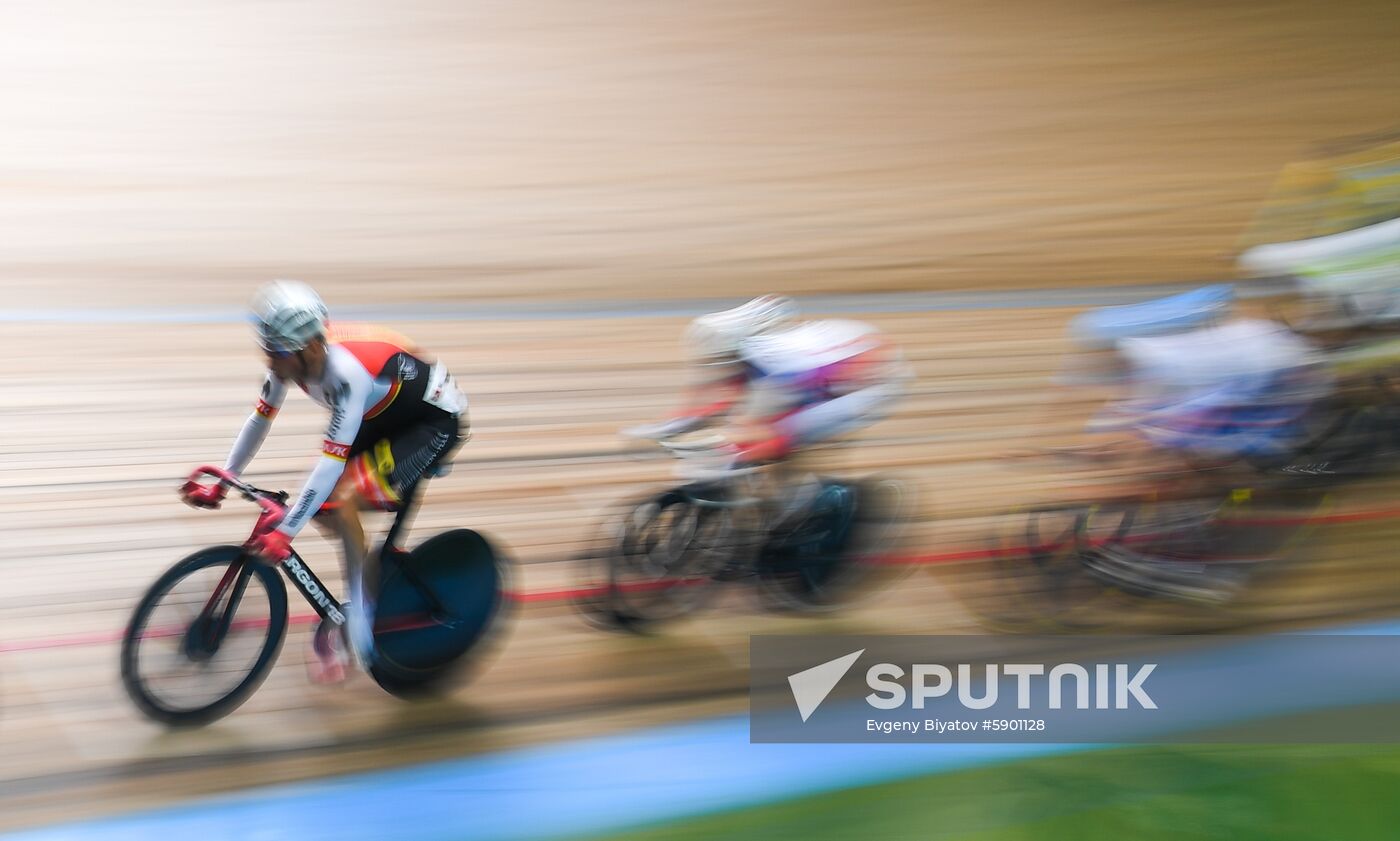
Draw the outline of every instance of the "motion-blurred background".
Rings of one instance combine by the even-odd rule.
[[[319,2],[0,2],[0,350],[8,357],[0,415],[0,829],[26,828],[166,806],[233,790],[572,740],[745,711],[749,633],[967,633],[1026,629],[1000,609],[1005,572],[986,546],[1031,506],[1092,498],[1106,478],[1091,465],[1012,455],[1075,445],[1099,395],[1070,390],[1055,376],[1077,351],[1066,327],[1086,307],[1142,300],[1237,276],[1242,247],[1362,227],[1395,215],[1393,186],[1339,185],[1338,166],[1392,167],[1400,83],[1400,14],[1390,2],[818,2]],[[476,680],[445,700],[404,706],[363,681],[335,690],[309,686],[301,670],[306,625],[296,625],[274,676],[241,711],[205,731],[168,733],[140,719],[116,682],[116,642],[133,603],[159,572],[196,547],[245,535],[251,510],[232,504],[212,516],[181,507],[173,489],[192,465],[221,460],[256,394],[262,365],[241,311],[258,282],[290,276],[314,283],[332,309],[399,328],[444,358],[471,399],[474,437],[428,494],[417,532],[471,524],[510,546],[521,598],[500,652]],[[647,638],[598,632],[566,604],[579,556],[610,503],[671,480],[670,464],[627,457],[615,431],[665,414],[685,381],[679,335],[688,318],[762,292],[793,293],[812,314],[850,313],[883,329],[904,348],[918,378],[893,416],[822,456],[836,472],[897,474],[918,495],[905,578],[852,610],[817,618],[773,616],[739,594]],[[641,808],[573,832],[660,822],[654,837],[857,838],[1390,838],[1397,815],[1389,802],[1400,755],[1376,748],[1129,749],[1033,759],[798,801],[779,781],[719,815],[700,770],[672,824]],[[1400,605],[1393,552],[1395,485],[1383,474],[1333,487],[1288,555],[1296,563],[1226,604],[1114,595],[1040,630],[1207,631],[1317,626],[1386,615]],[[249,475],[273,487],[298,487],[325,421],[319,408],[293,398]],[[1238,308],[1256,315],[1294,309],[1289,284],[1248,283]],[[560,789],[610,782],[563,777],[514,792],[530,811],[560,811]],[[474,837],[424,821],[395,826],[395,837]],[[1349,156],[1342,163],[1278,185],[1287,164]],[[715,736],[714,751],[742,767],[752,747]],[[309,535],[303,551],[329,571],[332,549]],[[618,776],[638,804],[662,794]],[[1038,609],[1017,583],[1015,607]]]

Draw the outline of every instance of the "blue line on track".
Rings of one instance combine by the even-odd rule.
[[[1197,288],[1201,283],[1006,291],[874,293],[805,296],[797,298],[804,312],[814,315],[829,315],[845,313],[902,313],[1096,306],[1136,302]],[[415,321],[468,321],[617,319],[664,317],[690,317],[742,303],[741,299],[715,298],[677,300],[500,302],[466,305],[456,302],[336,307],[333,314],[344,320]],[[244,322],[246,314],[242,308],[175,307],[40,307],[36,308],[0,308],[0,323],[131,324],[228,324]],[[1240,297],[1259,297],[1280,291],[1276,283],[1252,282],[1235,285]]]

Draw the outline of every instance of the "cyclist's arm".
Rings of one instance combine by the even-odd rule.
[[[702,429],[724,418],[742,398],[746,389],[747,377],[741,373],[732,377],[691,386],[687,391],[685,404],[682,409],[661,421],[621,430],[623,434],[631,437],[662,440]]]
[[[348,369],[332,402],[332,419],[322,446],[321,456],[302,489],[297,499],[278,529],[289,537],[295,537],[330,497],[345,468],[350,449],[360,428],[367,399],[372,389],[373,381],[366,370],[357,366],[346,366]]]
[[[261,393],[254,410],[247,419],[226,460],[225,468],[235,475],[240,475],[258,451],[265,440],[273,420],[284,400],[287,390],[285,384],[269,372],[266,377]]]

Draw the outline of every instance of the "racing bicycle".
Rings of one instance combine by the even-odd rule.
[[[602,627],[640,632],[696,611],[727,582],[752,584],[765,606],[783,611],[808,612],[834,610],[868,589],[891,568],[880,563],[894,546],[912,502],[902,483],[884,476],[851,481],[816,475],[778,475],[775,466],[734,468],[724,462],[720,439],[713,437],[655,441],[662,449],[681,460],[680,474],[691,481],[623,502],[603,518],[599,535],[582,561],[584,581],[575,603],[589,620]]]
[[[175,564],[153,584],[138,603],[125,630],[121,650],[121,679],[130,698],[147,717],[171,726],[203,725],[235,711],[261,685],[279,654],[289,622],[287,590],[276,568],[259,561],[239,545],[220,545],[199,550]],[[502,621],[506,603],[506,566],[495,547],[474,530],[456,529],[430,538],[410,552],[385,551],[381,558],[368,673],[384,690],[399,697],[412,697],[433,691],[462,673]],[[338,600],[302,557],[294,552],[280,564],[280,571],[320,618],[322,631],[339,632],[347,622],[347,605]],[[288,494],[254,487],[220,468],[200,467],[194,475],[213,477],[261,508],[259,525],[269,527],[283,517]]]

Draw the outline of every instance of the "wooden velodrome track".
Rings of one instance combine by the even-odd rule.
[[[812,293],[1086,286],[1224,276],[1235,238],[1278,167],[1317,140],[1386,127],[1400,92],[1400,25],[1389,3],[963,3],[715,2],[684,10],[630,2],[342,4],[311,0],[257,7],[70,0],[4,11],[0,63],[8,125],[0,137],[5,386],[0,507],[0,829],[125,810],[214,791],[593,733],[744,706],[746,635],[769,630],[968,632],[978,627],[954,593],[967,577],[921,570],[855,612],[816,621],[762,616],[740,599],[650,640],[602,636],[555,602],[524,603],[488,670],[450,700],[415,707],[392,701],[363,680],[333,691],[304,680],[305,626],[296,625],[272,678],[242,711],[204,732],[165,733],[139,719],[117,686],[114,634],[153,577],[193,547],[242,538],[252,517],[238,502],[213,515],[180,507],[173,488],[189,466],[221,458],[256,392],[258,360],[242,324],[121,319],[169,306],[231,311],[267,276],[303,276],[336,305],[468,306],[513,301],[524,311],[567,299],[615,317],[393,322],[446,360],[472,397],[475,438],[431,490],[416,533],[467,523],[502,539],[519,562],[515,590],[536,593],[568,585],[570,558],[607,502],[668,479],[668,465],[625,457],[614,431],[668,409],[680,381],[679,317],[618,317],[641,300],[734,296],[769,290]],[[869,315],[907,348],[920,379],[897,414],[828,456],[839,470],[897,472],[918,490],[924,520],[912,531],[911,552],[974,546],[996,511],[1073,492],[1049,465],[1007,462],[1008,451],[1071,439],[1072,424],[1042,414],[1072,308],[1028,307]],[[1400,605],[1386,521],[1319,529],[1304,565],[1224,615],[1179,608],[1134,609],[1123,626],[1183,629],[1358,615]],[[288,488],[300,482],[324,419],[310,403],[293,397],[251,475]],[[1351,490],[1339,507],[1384,507],[1390,498],[1384,484]],[[326,571],[334,563],[324,542],[309,534],[300,548]]]

